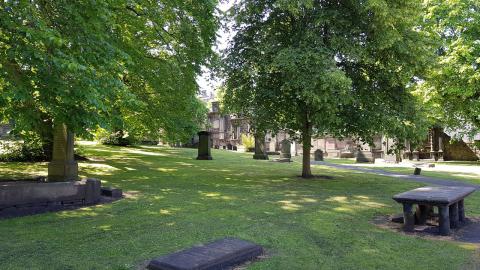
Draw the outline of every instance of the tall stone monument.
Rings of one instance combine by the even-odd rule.
[[[263,160],[267,160],[269,159],[267,153],[266,154],[265,141],[265,136],[263,135],[255,135],[255,152],[253,156],[254,159]]]
[[[198,155],[196,159],[199,160],[211,160],[213,159],[211,155],[211,144],[212,146],[211,139],[211,133],[207,131],[201,131],[199,132],[198,133],[199,138],[198,151]]]
[[[48,181],[52,181],[56,182],[61,181],[74,181],[78,180],[78,164],[74,158],[74,134],[68,131],[65,124],[57,124],[54,126],[53,137],[53,145],[52,160],[48,166]]]

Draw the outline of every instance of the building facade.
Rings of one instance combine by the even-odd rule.
[[[370,156],[375,159],[393,162],[399,161],[403,159],[418,160],[478,160],[478,156],[480,152],[475,146],[474,141],[467,142],[461,141],[453,141],[449,135],[444,132],[442,128],[432,128],[429,133],[425,137],[424,143],[414,149],[411,146],[408,142],[404,142],[406,149],[400,153],[395,154],[394,148],[396,144],[394,140],[380,135],[375,137],[373,146],[351,138],[340,138],[330,137],[318,138],[312,139],[312,153],[318,149],[322,150],[325,156],[331,158],[355,158],[359,153]],[[207,129],[211,134],[213,147],[217,149],[222,149],[240,151],[246,151],[241,139],[242,134],[251,134],[251,127],[247,118],[237,115],[229,114],[223,115],[220,110],[219,102],[213,101],[208,116],[208,124]],[[284,139],[289,139],[289,135],[285,132],[280,132],[275,134],[267,133],[265,137],[265,147],[267,151],[271,153],[280,151],[281,143]],[[292,142],[291,149],[292,155],[302,155],[302,146],[300,143]]]

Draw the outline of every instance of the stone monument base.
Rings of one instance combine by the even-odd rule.
[[[51,161],[48,165],[48,181],[74,181],[78,180],[78,163],[75,161],[68,162],[58,161]]]
[[[101,197],[101,181],[96,179],[88,179],[80,181],[55,182],[16,181],[0,183],[0,211],[12,207],[26,207],[30,206],[34,207],[39,205],[74,204],[91,205],[99,202]]]

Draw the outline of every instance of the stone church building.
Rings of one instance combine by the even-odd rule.
[[[474,141],[465,141],[453,142],[448,134],[439,128],[433,128],[425,137],[424,143],[419,147],[415,149],[411,148],[408,142],[405,143],[407,149],[398,156],[393,154],[394,140],[380,135],[374,138],[374,148],[350,138],[338,139],[333,137],[317,138],[312,140],[312,153],[318,149],[322,150],[327,158],[353,158],[360,154],[364,156],[368,156],[374,159],[394,162],[400,159],[421,160],[464,160],[466,161],[477,160],[480,152],[474,145]],[[219,102],[213,101],[208,116],[208,125],[207,129],[211,134],[212,146],[217,149],[222,149],[238,151],[247,151],[242,144],[241,135],[250,133],[250,125],[248,119],[235,115],[223,115],[220,110]],[[288,135],[284,131],[277,134],[268,133],[265,138],[265,146],[268,153],[279,152],[281,147],[281,143],[284,139],[288,139]],[[302,145],[292,141],[291,149],[292,155],[302,155]],[[474,139],[480,140],[480,135]]]

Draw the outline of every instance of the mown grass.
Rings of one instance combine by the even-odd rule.
[[[266,248],[269,258],[250,265],[247,269],[475,269],[476,247],[472,245],[410,236],[379,228],[371,222],[377,216],[400,212],[401,207],[391,199],[391,195],[422,185],[378,176],[317,166],[313,168],[314,173],[333,176],[333,180],[303,180],[298,177],[300,170],[300,163],[279,163],[253,160],[250,154],[233,153],[220,150],[213,151],[214,161],[195,161],[196,150],[155,147],[122,148],[90,145],[85,147],[85,152],[96,161],[81,162],[82,175],[101,179],[105,184],[121,188],[129,194],[128,198],[109,204],[68,211],[4,220],[0,220],[0,269],[134,269],[146,260],[197,244],[228,236],[241,238],[259,243]],[[32,170],[30,164],[0,164],[0,178],[14,175],[16,170],[24,176],[26,170],[41,171],[46,165],[38,165]],[[474,194],[466,203],[468,215],[480,216],[480,194]]]

